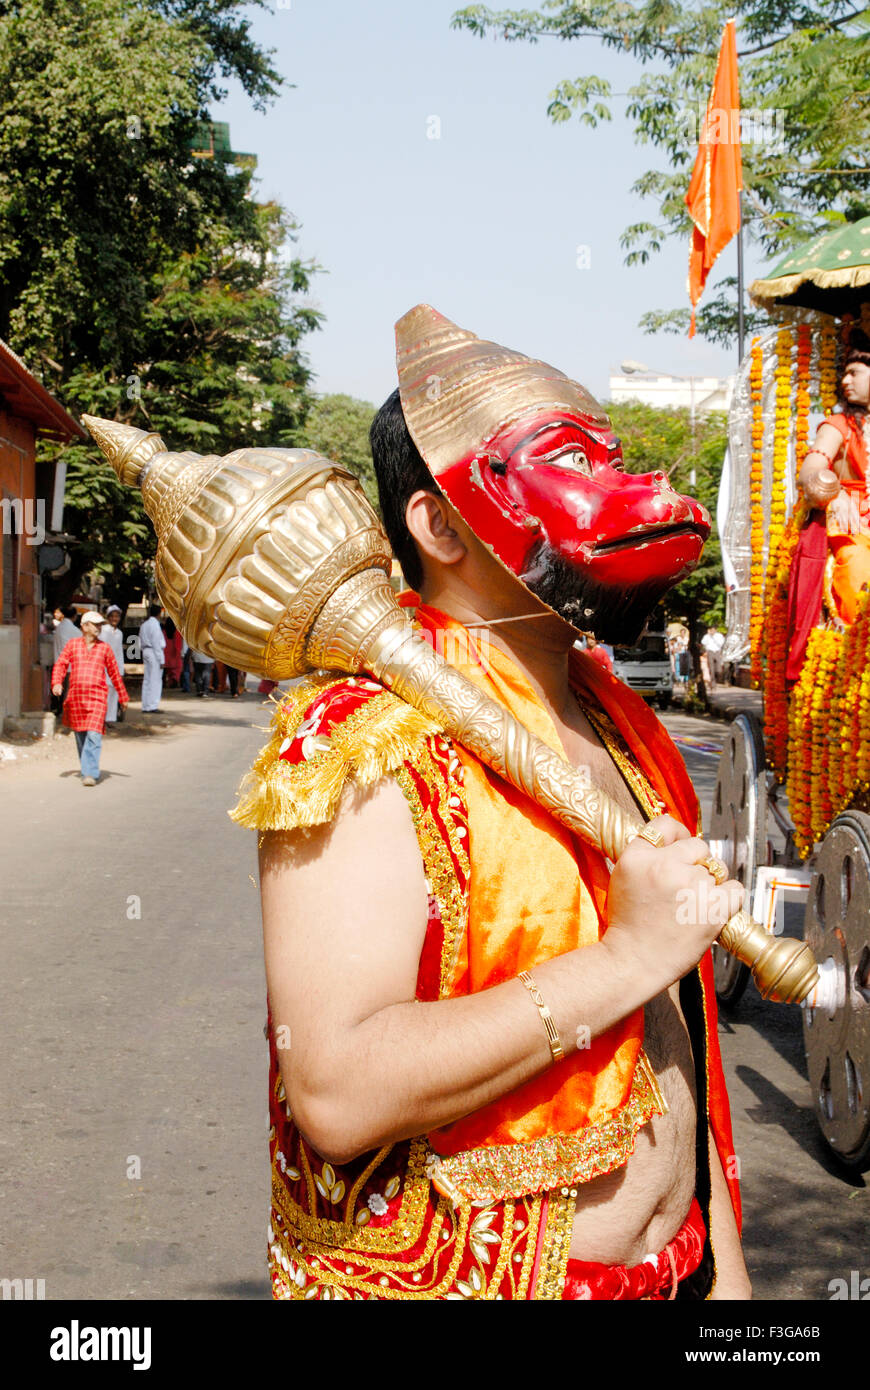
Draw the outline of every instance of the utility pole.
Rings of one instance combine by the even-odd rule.
[[[742,362],[744,354],[744,276],[743,253],[743,224],[742,191],[738,193],[739,223],[737,239],[737,279],[738,301],[738,367]]]

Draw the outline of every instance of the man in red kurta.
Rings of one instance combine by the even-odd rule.
[[[59,696],[62,692],[64,678],[68,670],[70,674],[69,692],[63,708],[63,723],[75,732],[83,785],[90,787],[99,782],[101,745],[107,707],[107,675],[117,692],[120,705],[124,707],[130,701],[111,648],[98,640],[99,629],[106,620],[97,611],[88,611],[82,617],[82,635],[69,641],[54,666],[52,674],[52,692]]]

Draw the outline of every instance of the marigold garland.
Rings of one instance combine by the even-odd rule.
[[[775,410],[767,566],[764,562],[762,359],[760,340],[753,340],[750,373],[752,413],[750,624],[753,684],[763,679],[766,754],[768,763],[786,784],[797,849],[805,859],[839,813],[850,806],[870,810],[870,593],[851,627],[818,626],[811,632],[801,676],[788,699],[784,671],[788,655],[788,586],[793,556],[809,510],[801,497],[787,526],[785,521],[786,465],[793,421],[796,469],[799,473],[808,447],[808,424],[811,405],[814,340],[817,353],[819,395],[823,413],[830,414],[837,402],[837,356],[839,341],[848,341],[849,322],[836,325],[828,318],[816,332],[807,323],[779,330],[776,341]]]
[[[836,816],[849,806],[866,809],[870,804],[870,600],[868,596],[854,624],[846,630],[815,628],[810,635],[805,663],[789,704],[786,784],[791,815],[795,828],[795,844],[804,859],[815,844],[822,839]]]
[[[764,618],[763,583],[764,567],[764,514],[762,496],[763,472],[763,415],[762,411],[763,379],[763,358],[760,338],[753,338],[751,346],[750,382],[752,409],[752,445],[750,487],[750,609],[751,681],[757,688],[762,676],[761,651]]]
[[[788,597],[791,566],[800,535],[808,514],[805,502],[800,499],[786,529],[776,557],[776,567],[767,603],[762,652],[764,659],[764,718],[767,761],[781,781],[785,779],[788,757],[788,702],[785,673],[789,643],[788,618]]]
[[[768,580],[772,583],[776,567],[776,558],[785,528],[785,479],[791,424],[792,360],[792,334],[789,328],[782,328],[777,335],[776,346],[777,365],[775,373],[775,414],[769,527],[768,532]]]
[[[837,400],[837,376],[836,372],[837,338],[833,323],[829,321],[824,324],[820,332],[819,351],[819,380],[821,404],[824,415],[832,413]]]
[[[802,323],[797,328],[797,375],[795,397],[795,447],[796,477],[799,475],[808,448],[808,425],[811,401],[810,396],[810,363],[812,351],[812,338],[810,324]]]

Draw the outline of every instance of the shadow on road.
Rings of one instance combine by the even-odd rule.
[[[858,1172],[841,1165],[824,1142],[812,1111],[794,1102],[765,1076],[752,1067],[738,1064],[736,1074],[761,1102],[755,1107],[746,1107],[745,1114],[755,1124],[782,1127],[813,1161],[818,1163],[833,1177],[849,1186],[859,1189],[867,1188],[866,1179]]]

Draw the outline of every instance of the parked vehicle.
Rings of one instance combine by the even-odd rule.
[[[615,647],[614,652],[614,674],[627,685],[645,698],[656,701],[662,710],[670,705],[673,694],[673,679],[666,634],[662,632],[645,632],[634,647]]]

